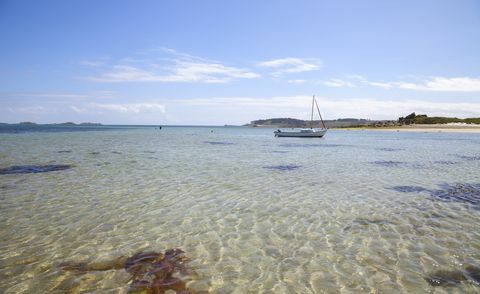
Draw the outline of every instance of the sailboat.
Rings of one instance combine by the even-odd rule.
[[[279,129],[276,131],[274,131],[275,137],[306,137],[310,138],[314,137],[316,138],[323,137],[326,133],[328,129],[327,129],[325,125],[319,109],[318,104],[316,100],[315,95],[313,95],[312,104],[311,116],[311,120],[310,125],[312,126],[313,124],[313,117],[314,107],[316,106],[321,122],[322,126],[322,128],[317,130],[312,127],[311,128],[300,129],[299,131],[282,131]]]

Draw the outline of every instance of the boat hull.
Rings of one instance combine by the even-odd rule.
[[[275,131],[274,133],[276,137],[293,137],[312,138],[319,138],[324,136],[327,131],[326,128],[325,130],[321,130],[313,132],[301,132],[294,131],[292,132],[285,131],[278,132],[280,131]]]

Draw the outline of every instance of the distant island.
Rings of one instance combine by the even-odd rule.
[[[73,122],[56,123],[46,124],[39,124],[32,122],[28,122],[20,122],[17,124],[22,125],[51,125],[70,126],[100,126],[103,124],[99,123],[83,122],[84,123],[77,124]],[[1,123],[1,125],[10,125],[7,123]],[[15,123],[12,124],[15,125]]]
[[[340,128],[373,127],[377,128],[386,127],[395,127],[408,125],[421,124],[427,125],[456,123],[465,124],[480,124],[480,118],[468,118],[462,119],[454,117],[429,117],[425,114],[418,115],[414,112],[404,117],[401,117],[396,120],[373,120],[365,119],[345,118],[333,120],[323,120],[327,128]],[[310,121],[291,118],[273,118],[269,119],[255,120],[244,126],[255,127],[264,127],[287,128],[318,128],[322,127],[321,121],[319,120]]]

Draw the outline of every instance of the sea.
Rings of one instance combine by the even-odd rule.
[[[183,250],[192,276],[187,283],[189,291],[202,293],[480,293],[480,286],[474,272],[468,270],[480,267],[480,134],[434,132],[422,133],[358,130],[329,130],[324,138],[275,138],[271,128],[226,127],[136,126],[51,126],[0,125],[0,293],[127,293],[131,290],[132,274],[121,267],[108,270],[67,270],[63,265],[104,263],[141,252],[162,252],[175,248]]]

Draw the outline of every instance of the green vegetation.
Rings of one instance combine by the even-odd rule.
[[[445,117],[429,117],[426,115],[416,115],[414,112],[405,117],[400,117],[397,122],[402,125],[419,124],[438,124],[457,123],[480,124],[480,118],[467,118],[465,119]]]

